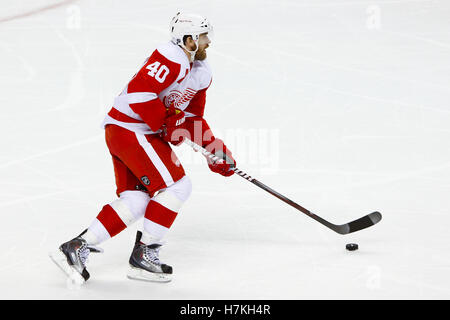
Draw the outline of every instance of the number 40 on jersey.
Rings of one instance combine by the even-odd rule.
[[[148,65],[148,66],[145,68],[149,70],[148,75],[155,78],[158,82],[163,83],[169,73],[169,69],[166,65],[161,65],[161,63],[157,61]]]

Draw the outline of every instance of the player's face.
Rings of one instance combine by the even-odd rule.
[[[198,47],[199,47],[195,55],[195,60],[202,60],[206,59],[207,53],[206,55],[206,50],[211,42],[210,38],[209,38],[207,33],[204,33],[199,35]]]

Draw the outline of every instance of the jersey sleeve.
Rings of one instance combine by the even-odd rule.
[[[127,94],[134,97],[129,102],[130,108],[142,118],[142,120],[148,124],[152,131],[157,131],[163,124],[166,114],[166,109],[164,105],[161,101],[158,96],[161,92],[177,80],[180,73],[180,64],[179,64],[168,59],[156,50],[155,50],[143,66],[130,82],[127,89]],[[138,98],[142,96],[147,98],[143,99]]]
[[[203,147],[209,144],[216,139],[213,134],[207,122],[203,117],[197,116],[186,117],[185,125],[185,129],[189,132],[189,136],[190,140],[199,145]]]
[[[197,116],[203,117],[206,101],[206,90],[209,88],[204,88],[206,89],[199,90],[194,96],[191,100],[189,104],[186,108],[185,111],[193,114]]]
[[[184,111],[192,115],[187,117],[186,118],[186,128],[189,132],[192,141],[201,146],[204,147],[213,141],[215,138],[207,122],[204,118],[204,114],[206,102],[206,92],[210,85],[212,81],[211,77],[205,80],[204,88],[196,92],[195,96],[191,100],[189,104]]]

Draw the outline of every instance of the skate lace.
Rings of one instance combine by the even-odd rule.
[[[161,261],[159,259],[159,255],[160,247],[153,248],[149,248],[147,245],[144,250],[144,258],[152,263],[159,265],[161,264]]]
[[[82,244],[80,248],[78,249],[77,254],[80,260],[84,267],[85,266],[86,266],[87,261],[88,263],[88,258],[90,251],[87,245],[86,244]]]

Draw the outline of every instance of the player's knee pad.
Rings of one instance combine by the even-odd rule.
[[[185,202],[189,197],[192,191],[192,184],[190,179],[188,176],[184,176],[184,177],[172,185],[167,188],[166,191],[173,193],[180,201]]]
[[[192,184],[190,178],[186,176],[157,194],[152,200],[156,201],[167,208],[177,213],[183,204],[189,197],[192,191]]]
[[[131,223],[140,218],[144,216],[146,208],[150,200],[150,196],[146,192],[135,190],[128,190],[120,193],[120,198],[110,204],[115,210],[115,211],[119,210],[124,213],[123,215],[128,217],[128,220],[132,220]]]

